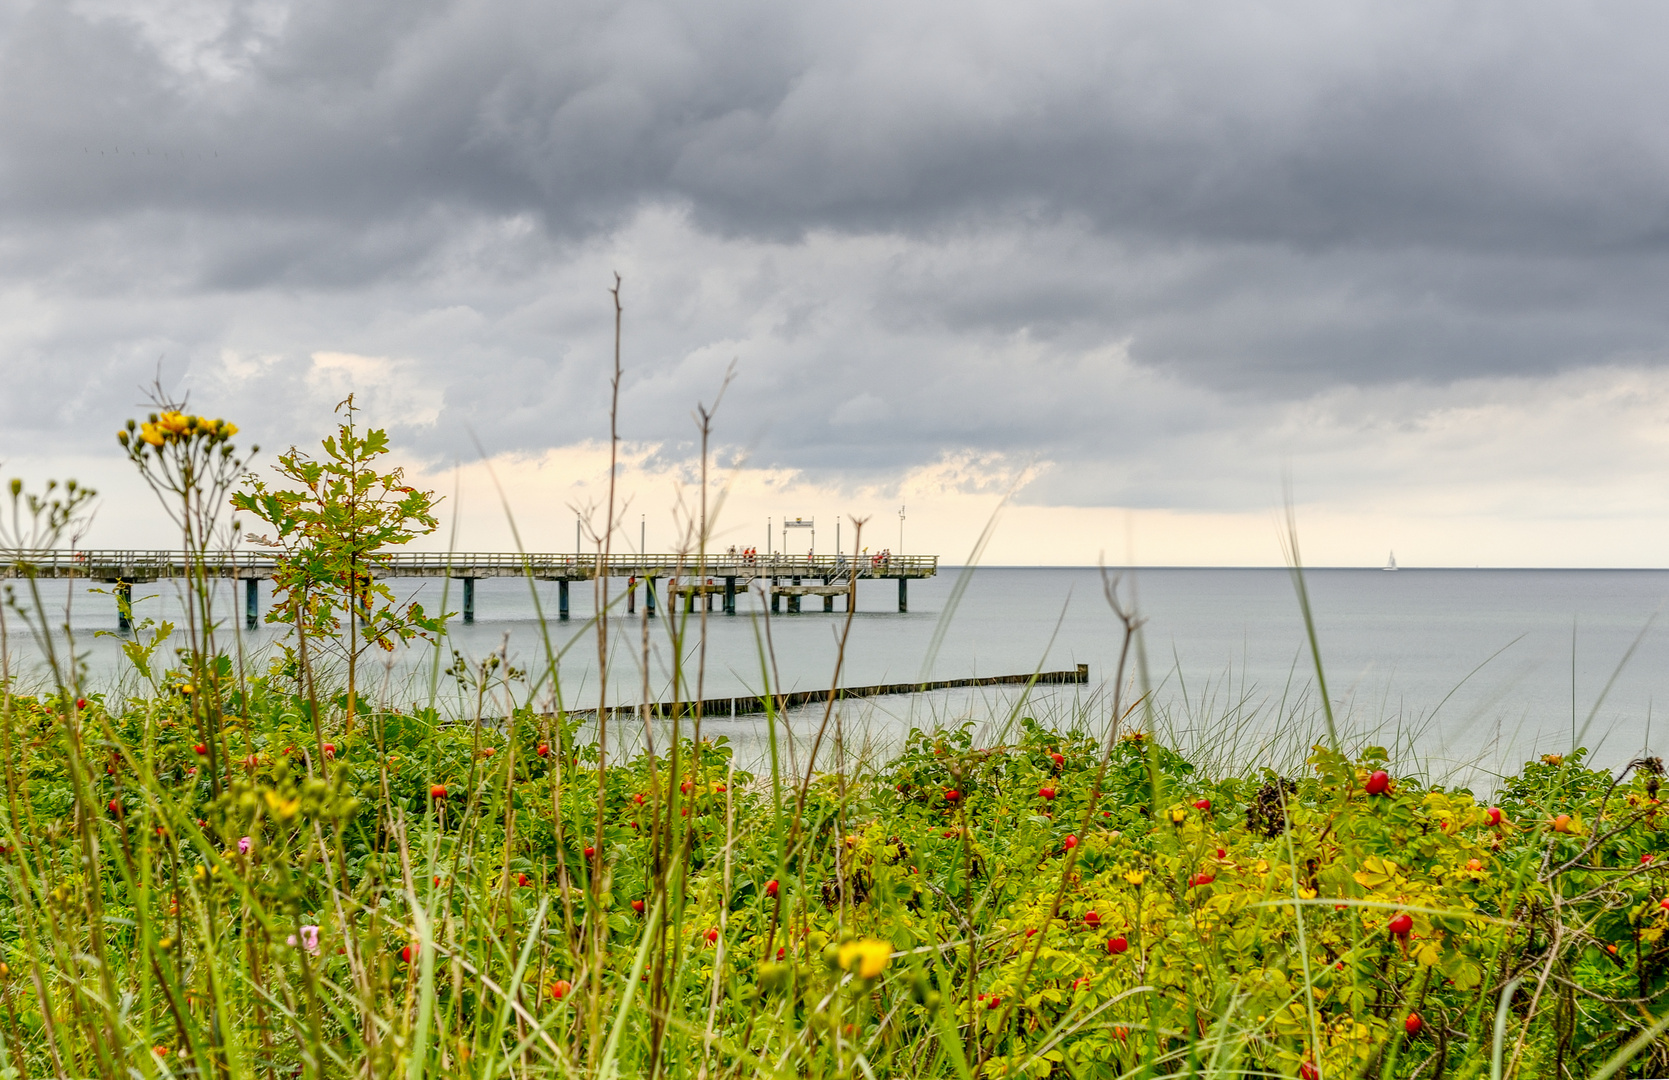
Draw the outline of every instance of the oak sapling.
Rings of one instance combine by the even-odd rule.
[[[252,474],[245,477],[244,490],[233,495],[232,505],[272,527],[273,536],[250,534],[250,541],[276,550],[278,566],[273,579],[274,603],[265,621],[295,627],[305,677],[307,643],[310,639],[333,643],[346,661],[347,691],[344,733],[352,733],[357,703],[358,658],[372,645],[392,653],[396,642],[431,641],[442,631],[447,615],[431,616],[416,602],[402,604],[377,574],[391,556],[391,549],[434,531],[438,524],[434,511],[438,498],[405,483],[402,467],[379,473],[377,463],[390,449],[386,430],[360,430],[352,394],[336,408],[347,415],[335,435],[322,440],[323,456],[316,458],[293,447],[279,457],[275,470],[286,485],[273,487]]]

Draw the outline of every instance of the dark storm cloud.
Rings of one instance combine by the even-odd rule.
[[[1178,433],[1205,432],[1327,386],[1554,372],[1597,363],[1659,364],[1669,340],[1668,66],[1660,60],[1669,11],[1656,4],[1423,3],[651,4],[347,0],[9,3],[0,17],[0,252],[7,425],[64,432],[66,416],[124,414],[156,362],[298,439],[331,383],[309,365],[320,350],[403,361],[384,393],[413,443],[434,457],[467,453],[466,424],[494,451],[531,449],[601,434],[608,269],[628,266],[633,354],[626,399],[644,438],[673,439],[734,357],[745,370],[726,408],[763,463],[877,472],[963,445],[1076,462],[1081,472]],[[1223,396],[1220,408],[1186,404],[1189,385]],[[1109,468],[1108,498],[1138,481]]]

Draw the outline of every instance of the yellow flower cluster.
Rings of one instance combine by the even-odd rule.
[[[837,959],[840,967],[865,979],[875,979],[887,967],[893,952],[890,942],[867,938],[854,940],[840,946]]]
[[[123,446],[128,446],[135,437],[142,443],[157,447],[167,444],[186,443],[198,438],[214,442],[229,439],[238,432],[237,426],[220,419],[213,419],[171,411],[152,415],[147,421],[137,426],[130,420],[127,429],[118,432],[118,439]]]

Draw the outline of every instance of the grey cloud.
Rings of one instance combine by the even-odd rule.
[[[693,401],[710,398],[733,357],[743,369],[723,419],[760,462],[871,478],[962,446],[1060,462],[1036,497],[1211,504],[1240,474],[1223,465],[1211,476],[1164,451],[1219,434],[1219,456],[1288,403],[1335,387],[1553,373],[1595,363],[1661,364],[1669,344],[1666,70],[1658,53],[1669,14],[1654,4],[1210,4],[768,4],[739,0],[702,5],[344,0],[176,5],[11,2],[0,19],[0,332],[7,427],[80,448],[74,416],[124,417],[156,364],[289,442],[322,427],[315,351],[391,358],[439,413],[429,424],[397,385],[364,390],[387,405],[404,442],[432,461],[473,455],[466,428],[492,452],[528,450],[603,435],[610,270],[628,275],[627,434],[683,453]]]

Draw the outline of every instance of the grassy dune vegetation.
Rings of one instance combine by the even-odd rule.
[[[463,713],[380,702],[354,674],[363,651],[437,638],[445,617],[399,605],[375,580],[380,553],[433,527],[432,500],[377,467],[387,439],[346,422],[317,459],[292,451],[271,490],[246,481],[230,427],[165,406],[123,439],[204,567],[190,585],[185,649],[168,654],[163,627],[141,624],[127,642],[132,691],[105,695],[84,686],[73,652],[50,656],[53,685],[26,694],[7,670],[0,705],[5,797],[0,809],[0,1075],[80,1077],[1013,1076],[1536,1077],[1654,1076],[1669,1073],[1669,835],[1655,758],[1615,773],[1587,768],[1580,751],[1527,764],[1486,801],[1399,772],[1383,751],[1325,740],[1288,771],[1210,775],[1159,742],[1139,691],[1051,728],[1019,715],[978,741],[974,725],[913,734],[891,760],[863,762],[832,751],[835,711],[791,772],[781,717],[766,713],[770,764],[752,776],[690,716],[669,730],[634,728],[635,752],[617,757],[624,723],[555,709],[554,671],[512,673],[502,661],[455,668],[474,693]],[[272,618],[292,631],[282,650],[256,664],[227,639],[205,567],[227,541],[232,494],[284,561]],[[13,487],[3,645],[51,646],[28,555],[73,533],[85,494],[60,488],[34,499]],[[694,620],[668,620],[655,633],[700,634]]]

